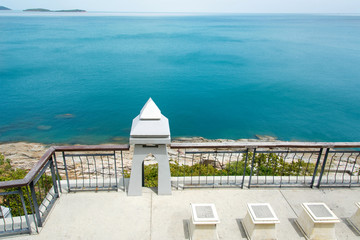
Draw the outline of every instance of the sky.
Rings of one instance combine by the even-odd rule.
[[[0,6],[5,6],[14,10],[22,10],[30,8],[45,8],[53,10],[66,9],[83,9],[89,11],[134,12],[188,12],[227,13],[341,13],[345,14],[350,13],[360,14],[360,0],[101,0],[56,0],[0,0]]]

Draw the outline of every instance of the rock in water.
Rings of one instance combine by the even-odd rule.
[[[56,115],[56,118],[63,119],[68,119],[76,117],[75,116],[75,115],[68,113],[64,114],[62,114]]]
[[[255,135],[256,137],[257,138],[262,141],[276,141],[277,139],[276,137],[265,135]]]
[[[40,125],[36,128],[39,130],[46,130],[44,131],[49,130],[53,127],[46,125]]]

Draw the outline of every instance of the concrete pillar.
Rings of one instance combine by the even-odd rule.
[[[132,162],[132,167],[130,181],[128,191],[128,196],[140,196],[142,193],[142,164],[146,156],[150,153],[154,155],[158,163],[158,195],[171,195],[171,177],[169,164],[169,160],[167,152],[166,144],[171,144],[169,123],[167,118],[161,114],[161,112],[151,98],[150,98],[141,110],[140,115],[133,119],[133,121],[130,136],[130,144],[134,144],[134,154]]]

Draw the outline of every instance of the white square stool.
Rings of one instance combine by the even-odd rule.
[[[191,208],[192,216],[190,220],[190,224],[189,228],[190,234],[190,240],[218,240],[218,236],[216,228],[216,224],[220,223],[218,215],[214,204],[196,204],[190,203]]]
[[[302,206],[302,211],[297,219],[297,223],[304,233],[307,239],[325,240],[336,239],[335,230],[335,224],[341,221],[338,218],[328,207],[325,203],[304,203],[300,206]]]
[[[254,240],[261,239],[276,239],[276,224],[280,223],[280,222],[272,208],[269,203],[247,203],[247,213],[242,223],[247,235],[248,239]]]

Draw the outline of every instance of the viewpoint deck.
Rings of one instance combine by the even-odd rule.
[[[191,214],[189,207],[190,202],[205,203],[211,202],[215,204],[220,220],[217,228],[220,239],[246,239],[245,233],[241,226],[240,222],[246,215],[246,204],[250,202],[267,202],[271,204],[281,223],[277,227],[277,233],[278,239],[305,239],[294,222],[301,211],[301,202],[324,202],[342,221],[336,225],[336,234],[339,239],[359,239],[359,235],[351,229],[345,219],[351,216],[356,210],[354,203],[360,200],[360,189],[356,188],[348,189],[339,188],[333,189],[207,189],[188,189],[181,191],[173,191],[172,196],[159,196],[148,188],[143,188],[143,196],[129,197],[123,192],[83,192],[63,194],[56,204],[38,235],[27,235],[15,237],[14,239],[28,239],[32,240],[51,239],[140,239],[148,240],[153,239],[188,239],[187,222]]]

